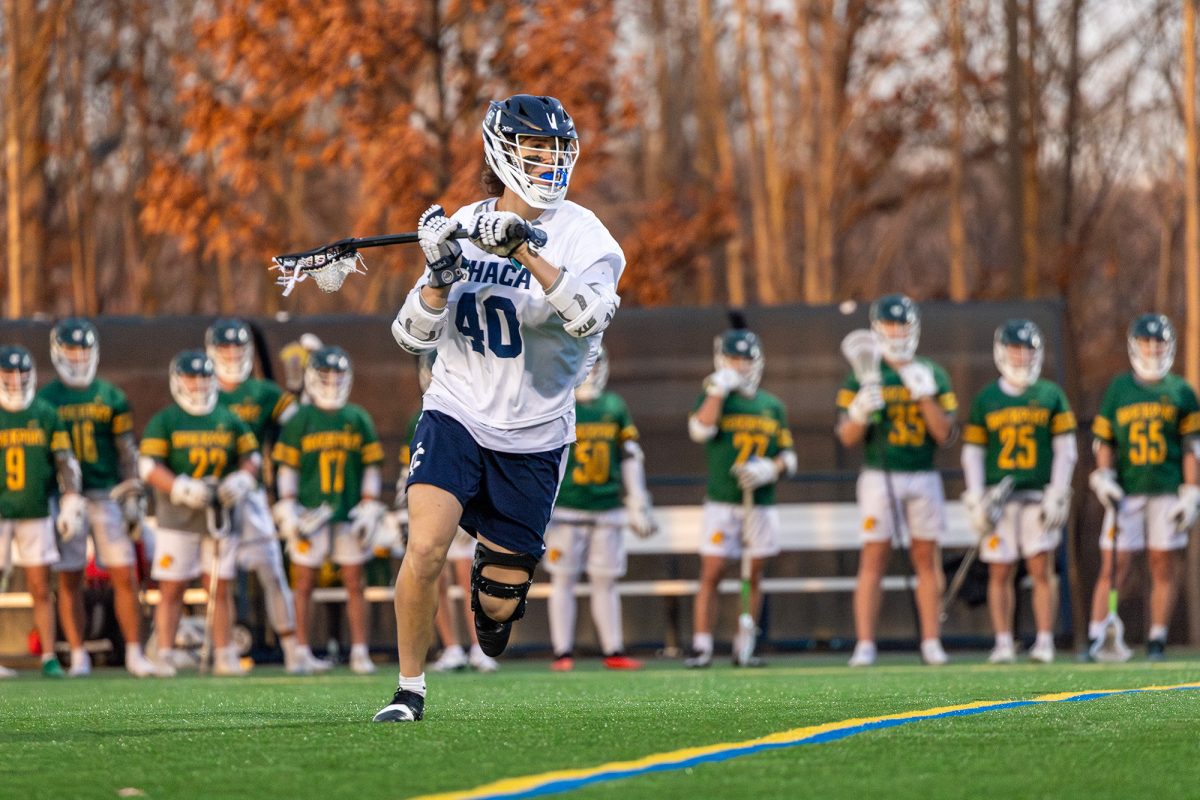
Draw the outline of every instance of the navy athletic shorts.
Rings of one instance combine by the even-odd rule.
[[[421,415],[411,443],[412,457],[408,484],[425,483],[444,489],[456,497],[464,509],[460,525],[472,535],[482,534],[490,541],[515,552],[541,557],[545,551],[544,534],[550,519],[564,467],[565,446],[538,453],[506,453],[481,447],[462,424],[444,413],[427,409]]]

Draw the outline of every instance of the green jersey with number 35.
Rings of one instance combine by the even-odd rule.
[[[1092,428],[1095,438],[1115,448],[1118,481],[1127,494],[1174,494],[1182,481],[1182,442],[1185,437],[1200,434],[1200,409],[1195,392],[1182,377],[1171,373],[1153,385],[1140,383],[1131,372],[1116,377],[1107,389]]]
[[[311,405],[302,406],[283,427],[273,451],[275,461],[296,470],[299,476],[298,500],[303,507],[313,508],[327,502],[334,512],[333,521],[342,522],[349,520],[349,512],[361,499],[362,481],[365,468],[383,463],[383,451],[373,422],[366,410],[356,404],[348,404],[340,409],[330,412]]]
[[[880,421],[869,425],[864,442],[864,460],[868,467],[893,471],[927,471],[934,468],[934,455],[938,444],[929,436],[919,402],[913,400],[898,372],[885,361],[880,364],[883,395],[886,406],[880,413]],[[951,387],[948,375],[943,368],[929,359],[919,356],[913,360],[923,363],[932,370],[937,388],[936,402],[951,417],[957,410],[957,399]],[[836,403],[838,410],[845,413],[861,386],[852,373],[837,394]]]
[[[786,410],[781,400],[768,392],[760,390],[751,398],[734,391],[724,399],[717,425],[717,434],[704,445],[708,471],[707,496],[712,501],[741,504],[743,494],[731,470],[753,456],[772,459],[782,451],[793,448],[793,439],[787,423]],[[754,505],[774,505],[776,484],[770,483],[756,489],[754,493]],[[702,393],[694,406],[698,410],[708,396]]]
[[[985,447],[985,463],[986,485],[998,484],[1004,476],[1012,476],[1015,490],[1041,490],[1050,482],[1053,454],[1052,440],[1055,436],[1072,432],[1076,429],[1075,417],[1061,388],[1048,380],[1039,380],[1015,397],[1004,392],[997,381],[984,388],[972,403],[967,425],[963,429],[963,443]]]
[[[82,471],[82,486],[84,490],[108,490],[121,481],[120,461],[116,443],[116,438],[132,431],[133,424],[128,400],[121,390],[107,381],[96,379],[88,387],[80,389],[69,387],[56,379],[42,387],[37,394],[57,409],[58,414],[71,438],[72,446]]]
[[[566,472],[558,497],[556,506],[585,511],[605,511],[621,506],[621,484],[620,462],[625,455],[624,442],[637,441],[638,433],[624,400],[613,392],[603,392],[591,403],[576,402],[576,440],[571,446]]]
[[[37,398],[23,411],[11,412],[0,409],[0,455],[3,459],[4,480],[0,490],[0,519],[12,520],[45,518],[50,514],[48,497],[56,491],[56,469],[54,455],[56,451],[70,451],[71,447],[69,436],[54,407],[46,401]]]

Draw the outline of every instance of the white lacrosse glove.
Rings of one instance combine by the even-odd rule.
[[[866,425],[870,423],[872,416],[883,409],[885,405],[881,384],[869,384],[860,388],[847,408],[847,415],[850,420],[860,425]]]
[[[457,221],[447,216],[440,205],[434,204],[421,214],[418,221],[418,243],[422,250],[430,273],[427,284],[433,288],[442,288],[467,277],[463,267],[461,245],[453,236],[462,227]]]
[[[984,493],[968,491],[962,494],[961,499],[967,514],[968,523],[971,529],[979,538],[990,534],[993,527],[988,512],[988,505],[985,499]]]
[[[515,213],[492,211],[479,214],[473,218],[468,236],[475,245],[488,252],[503,257],[510,257],[524,242],[535,238],[534,227],[527,221]],[[536,252],[536,248],[531,241],[530,248]]]
[[[395,495],[393,505],[394,509],[399,510],[407,508],[408,503],[407,492],[407,480],[409,473],[409,467],[406,465],[401,467],[400,473],[395,488]]]
[[[386,507],[383,503],[373,498],[364,498],[350,510],[349,515],[351,522],[350,533],[365,547],[371,542],[375,534],[376,527],[381,523]]]
[[[1065,526],[1069,516],[1072,491],[1069,487],[1058,487],[1048,484],[1044,489],[1041,507],[1041,515],[1043,526],[1046,531],[1053,531],[1061,529]]]
[[[742,375],[734,369],[726,367],[718,370],[707,376],[704,382],[704,388],[707,395],[722,398],[741,387],[743,380]]]
[[[937,395],[937,386],[932,369],[925,363],[913,361],[899,368],[899,374],[912,399],[917,400],[927,397],[931,397]]]
[[[231,508],[242,502],[249,493],[258,487],[257,480],[245,470],[237,469],[222,479],[217,489],[217,495],[220,502],[225,508]]]
[[[86,506],[86,499],[76,491],[60,496],[58,515],[56,519],[56,529],[62,541],[67,542],[84,533],[87,527]]]
[[[289,540],[298,535],[300,524],[298,503],[293,498],[279,499],[272,507],[272,515],[280,538]]]
[[[1178,497],[1171,510],[1169,516],[1178,532],[1185,532],[1190,530],[1195,524],[1200,514],[1200,487],[1190,484],[1180,484],[1178,491]]]
[[[647,538],[658,532],[659,526],[653,512],[651,498],[647,495],[641,496],[630,494],[625,497],[625,504],[627,515],[627,524],[636,536],[640,538]]]
[[[1089,476],[1089,486],[1102,504],[1107,507],[1115,507],[1124,498],[1125,494],[1121,486],[1117,483],[1115,469],[1095,469]]]
[[[119,483],[110,490],[109,497],[120,506],[123,519],[128,525],[135,525],[141,522],[145,515],[146,507],[146,496],[145,487],[141,480],[132,478]]]
[[[755,456],[739,465],[734,466],[731,472],[736,477],[739,487],[743,490],[754,490],[762,486],[776,482],[779,476],[779,468],[774,460]]]
[[[211,501],[212,495],[210,488],[204,481],[196,479],[184,474],[176,475],[172,485],[169,496],[170,502],[176,505],[199,510],[207,507]]]

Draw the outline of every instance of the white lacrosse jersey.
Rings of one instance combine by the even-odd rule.
[[[460,240],[467,277],[451,286],[446,327],[438,345],[431,383],[424,396],[423,407],[450,415],[464,425],[482,447],[503,452],[542,452],[574,442],[575,418],[574,388],[583,381],[599,351],[602,334],[582,339],[569,335],[537,280],[518,262],[488,253],[464,238]],[[547,232],[548,243],[539,253],[548,262],[588,282],[606,286],[614,292],[626,262],[619,244],[592,212],[568,200],[560,206],[544,211],[534,224]],[[475,214],[495,209],[495,198],[465,206],[452,216],[466,229]],[[412,291],[418,291],[427,281],[427,272]]]

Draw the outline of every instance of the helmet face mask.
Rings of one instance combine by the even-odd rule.
[[[728,330],[714,339],[714,365],[717,370],[732,369],[740,374],[743,382],[737,391],[747,397],[752,397],[757,393],[766,363],[758,336],[750,330],[736,328]]]
[[[606,349],[601,347],[599,354],[584,380],[575,390],[575,397],[578,402],[587,403],[593,402],[604,392],[609,376],[609,362]]]
[[[31,355],[26,348],[19,346],[2,346],[0,350],[0,408],[10,412],[26,411],[32,403],[35,395],[37,379],[35,366]]]
[[[305,388],[315,407],[328,411],[335,411],[343,408],[348,400],[353,380],[353,371],[349,357],[341,347],[332,346],[323,348],[313,353],[305,370]]]
[[[93,324],[85,319],[77,318],[68,318],[57,323],[52,330],[50,338],[51,361],[63,383],[72,388],[86,388],[94,381],[98,367],[99,355],[98,334]]]
[[[1019,319],[1006,322],[995,331],[993,352],[995,364],[1004,379],[1014,387],[1023,390],[1033,384],[1039,379],[1044,357],[1044,342],[1040,331],[1034,323],[1028,320]]]
[[[508,189],[514,192],[533,208],[553,208],[565,200],[572,171],[579,154],[579,141],[572,119],[557,99],[544,96],[515,95],[505,100],[492,102],[482,124],[485,160],[490,168]]]
[[[205,416],[213,412],[217,404],[219,388],[213,361],[204,352],[197,350],[187,350],[177,355],[171,362],[169,384],[171,394],[176,403],[187,413],[194,416]]]
[[[1131,325],[1127,337],[1128,353],[1135,376],[1144,382],[1153,383],[1163,379],[1169,372],[1173,363],[1177,342],[1173,325],[1164,314],[1143,314],[1136,318]]]
[[[881,355],[890,362],[907,363],[915,357],[920,337],[920,317],[915,303],[904,294],[886,295],[872,303],[869,313],[871,328],[879,344]]]
[[[207,355],[214,363],[217,376],[222,383],[239,385],[249,378],[253,368],[253,346],[249,328],[242,320],[230,319],[218,319],[206,330],[205,343]]]

